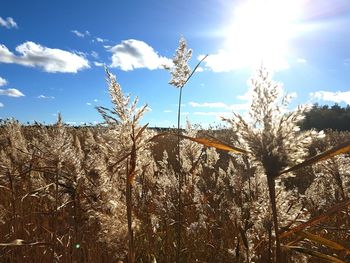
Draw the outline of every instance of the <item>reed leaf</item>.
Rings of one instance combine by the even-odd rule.
[[[184,139],[187,139],[198,143],[208,147],[213,147],[219,150],[223,150],[224,151],[238,153],[243,154],[247,154],[247,151],[234,146],[229,145],[218,140],[212,137],[211,139],[200,137],[196,138],[184,135],[165,132],[166,133],[161,133],[153,137],[152,140],[156,138],[157,137],[169,135],[176,136],[178,136]]]
[[[281,172],[280,175],[286,173],[294,171],[298,169],[306,167],[321,161],[323,161],[340,154],[346,153],[346,152],[350,151],[350,141],[346,141],[346,142],[334,147],[319,154],[306,160],[303,162],[292,167]]]
[[[306,248],[298,246],[284,246],[284,248],[288,248],[286,249],[297,251],[297,252],[313,256],[313,257],[321,259],[326,261],[326,262],[345,263],[345,262],[336,257],[332,256],[316,251]]]
[[[140,137],[147,127],[148,127],[149,123],[148,123],[142,127],[138,132],[135,138],[136,141],[139,137],[140,139]]]
[[[299,225],[287,231],[280,234],[280,238],[284,238],[296,233],[308,227],[312,226],[325,220],[331,216],[332,215],[344,209],[349,206],[350,206],[350,200],[348,200],[341,203],[335,205],[324,213],[311,219],[306,222]]]
[[[301,232],[296,232],[296,235],[300,236],[309,240],[336,250],[345,251],[348,255],[350,252],[350,250],[338,243],[320,236],[316,235],[306,231],[299,231]]]

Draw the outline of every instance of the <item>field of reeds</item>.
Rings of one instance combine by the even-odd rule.
[[[300,106],[294,112],[287,109],[290,97],[284,96],[281,85],[273,81],[268,71],[262,68],[251,79],[253,96],[248,116],[233,114],[231,119],[223,119],[226,128],[204,130],[188,121],[186,127],[180,127],[182,89],[190,79],[196,68],[192,72],[186,64],[192,55],[183,38],[174,57],[170,83],[179,89],[178,129],[156,130],[140,124],[148,106],[141,107],[124,94],[114,75],[106,69],[109,92],[114,108],[97,107],[105,121],[105,125],[90,127],[72,127],[65,125],[60,115],[56,124],[47,126],[39,124],[25,126],[14,120],[5,120],[0,123],[0,262],[166,262],[350,262],[350,256],[350,157],[350,133],[333,131],[319,132],[311,130],[301,132],[298,126],[308,108]]]

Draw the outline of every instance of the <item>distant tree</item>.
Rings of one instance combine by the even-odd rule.
[[[324,130],[328,129],[340,131],[350,131],[350,105],[345,106],[347,107],[342,107],[337,104],[332,105],[334,106],[323,105],[321,106],[316,103],[309,112],[305,112],[305,119],[301,121],[300,125],[301,129],[306,130],[313,128],[317,130]]]

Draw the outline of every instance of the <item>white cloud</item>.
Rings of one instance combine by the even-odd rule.
[[[40,95],[36,98],[41,99],[55,99],[55,97],[54,96],[50,96]]]
[[[75,125],[78,123],[75,121],[66,121],[65,124],[71,125]]]
[[[21,55],[16,55],[11,52],[5,45],[0,44],[0,63],[12,63],[19,64],[24,66],[33,67],[41,67],[44,71],[52,73],[58,72],[69,73],[76,73],[80,70],[90,67],[87,59],[74,53],[59,49],[55,49],[42,46],[33,42],[28,41],[16,47],[16,51]]]
[[[189,104],[191,107],[198,108],[208,108],[212,109],[214,108],[218,109],[235,110],[244,110],[248,109],[249,105],[248,103],[237,104],[233,104],[229,105],[222,102],[207,102],[201,103],[193,102],[189,102]]]
[[[350,91],[344,91],[346,92],[338,91],[334,92],[324,91],[315,91],[317,92],[310,93],[310,95],[311,99],[327,101],[329,101],[337,103],[341,103],[343,102],[350,105]]]
[[[193,115],[202,116],[214,116],[219,118],[220,117],[228,117],[232,115],[232,112],[206,112],[200,111],[202,112],[194,112]]]
[[[189,102],[189,105],[192,107],[198,107],[215,108],[226,108],[228,107],[225,103],[221,102],[216,102],[210,103],[206,102],[202,103],[193,102]]]
[[[170,113],[174,111],[171,110],[163,110],[164,113]]]
[[[101,43],[109,41],[107,40],[109,39],[105,39],[98,37],[95,38],[96,41]]]
[[[243,95],[239,95],[238,94],[237,99],[245,101],[251,101],[253,94],[253,89],[250,87]]]
[[[197,67],[196,72],[199,72],[197,73],[202,72],[205,70],[201,67]]]
[[[96,51],[92,51],[91,54],[91,56],[95,58],[96,59],[100,58],[99,57],[99,55]]]
[[[98,99],[95,99],[92,101],[97,102],[98,102]]]
[[[304,58],[297,58],[297,63],[303,64],[308,62],[307,61],[305,58]]]
[[[93,105],[89,102],[87,102],[86,105],[90,106]]]
[[[85,36],[84,33],[82,33],[77,30],[71,30],[72,33],[79,37],[83,38]]]
[[[95,61],[93,62],[95,66],[99,67],[103,67],[104,65],[104,63],[99,62]]]
[[[4,104],[0,102],[0,108],[5,106],[4,105]]]
[[[238,49],[234,49],[230,50],[221,49],[216,53],[208,56],[204,61],[205,67],[215,72],[228,72],[240,69],[249,68],[258,68],[262,64],[267,68],[271,70],[278,71],[285,70],[289,68],[289,64],[285,58],[272,54],[268,56],[264,60],[258,59],[254,56],[249,54],[246,54]],[[196,59],[200,60],[204,57],[201,55]]]
[[[157,52],[150,46],[146,43],[142,41],[133,39],[129,39],[123,41],[115,46],[110,48],[109,51],[113,53],[112,58],[112,62],[111,67],[119,68],[124,71],[134,70],[140,68],[146,68],[152,70],[159,69],[163,68],[163,65],[171,65],[172,61],[165,57],[159,56]]]
[[[5,27],[9,29],[12,28],[16,28],[18,27],[17,24],[12,17],[8,17],[5,19],[4,20],[1,16],[0,18],[0,26],[1,26]]]
[[[10,88],[12,89],[5,89],[7,90],[1,89],[0,90],[0,95],[3,95],[11,97],[20,97],[25,96],[22,92],[16,89]]]
[[[0,78],[0,86],[3,86],[7,84],[8,83],[7,80],[1,77]]]
[[[77,30],[72,30],[70,31],[78,37],[83,38],[86,36],[90,36],[90,32],[86,30],[84,33]]]

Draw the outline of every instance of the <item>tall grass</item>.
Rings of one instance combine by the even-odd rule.
[[[332,262],[346,262],[350,261],[349,172],[350,133],[327,132],[325,137],[313,131],[302,132],[296,127],[306,109],[300,106],[295,112],[287,109],[289,97],[283,96],[281,85],[272,80],[271,73],[261,68],[253,77],[251,83],[252,100],[248,119],[237,114],[226,120],[231,126],[225,129],[204,131],[188,122],[184,129],[180,129],[180,106],[177,132],[157,133],[139,123],[148,106],[138,108],[137,101],[124,94],[115,77],[107,70],[107,83],[114,108],[97,107],[107,125],[75,128],[65,126],[60,115],[56,124],[49,126],[40,125],[24,126],[13,120],[2,121],[0,125],[0,262],[251,262],[316,262],[321,259]],[[173,79],[189,60],[189,54],[185,42],[181,39],[179,48],[174,60]],[[188,68],[179,85],[179,107],[184,86],[195,71],[196,67],[191,72]]]
[[[177,153],[179,165],[180,169],[177,171],[178,177],[178,211],[176,228],[177,236],[177,249],[176,262],[179,263],[181,262],[181,249],[182,251],[181,241],[182,215],[183,213],[182,190],[183,187],[184,175],[181,169],[182,164],[180,143],[181,137],[180,138],[181,132],[180,126],[181,120],[182,90],[186,84],[193,75],[201,63],[207,56],[201,59],[201,60],[195,67],[191,72],[188,62],[192,55],[192,50],[187,48],[186,40],[182,37],[179,42],[179,46],[177,49],[173,59],[173,66],[169,68],[172,78],[168,83],[179,89],[178,107],[177,122]]]

